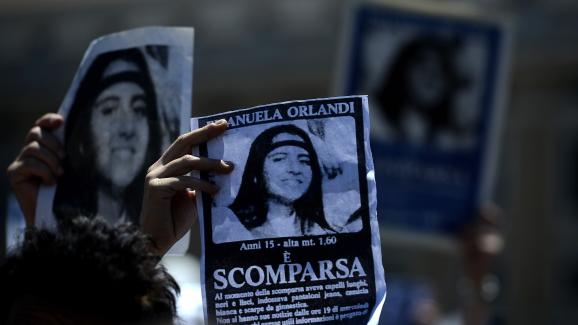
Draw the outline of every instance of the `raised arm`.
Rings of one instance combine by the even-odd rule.
[[[161,256],[167,252],[171,246],[184,236],[191,227],[194,219],[198,218],[196,204],[196,191],[202,191],[213,195],[219,190],[217,186],[201,179],[188,175],[192,171],[197,170],[224,174],[233,171],[233,164],[225,161],[191,156],[192,148],[222,134],[227,129],[227,121],[220,120],[180,136],[148,170],[145,182],[141,220],[142,230],[153,238],[157,251]]]
[[[60,115],[53,113],[48,113],[37,120],[26,136],[24,146],[16,158],[7,169],[7,173],[10,185],[18,201],[25,218],[27,227],[34,226],[35,220],[35,211],[37,202],[38,190],[41,184],[48,185],[52,185],[56,183],[58,177],[63,173],[62,164],[62,160],[64,156],[64,152],[61,142],[51,133],[63,124],[64,120]]]

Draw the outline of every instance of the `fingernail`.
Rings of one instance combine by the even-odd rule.
[[[234,163],[230,161],[226,161],[222,160],[222,163],[228,167],[232,169],[236,166],[235,165]]]

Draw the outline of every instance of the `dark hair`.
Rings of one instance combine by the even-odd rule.
[[[293,206],[297,216],[300,220],[301,233],[305,234],[316,223],[324,229],[332,230],[325,218],[323,207],[322,192],[322,175],[317,156],[310,139],[306,132],[293,125],[280,125],[268,129],[258,135],[251,146],[238,194],[233,203],[229,206],[234,212],[245,227],[250,230],[260,226],[266,221],[268,211],[267,202],[267,190],[263,175],[263,170],[265,158],[276,146],[273,140],[275,136],[285,133],[299,136],[303,141],[287,141],[287,145],[298,145],[307,151],[310,157],[312,174],[312,180],[305,194],[294,202]]]
[[[125,202],[126,213],[131,221],[138,224],[143,192],[143,182],[147,167],[157,159],[161,150],[161,134],[157,109],[157,101],[153,84],[143,53],[137,47],[123,50],[108,52],[100,55],[92,62],[80,84],[66,120],[65,137],[65,145],[66,156],[63,162],[64,173],[59,179],[54,200],[53,211],[58,221],[80,215],[92,217],[98,213],[98,188],[106,188],[106,181],[95,168],[96,153],[93,147],[93,139],[90,126],[91,111],[94,101],[101,92],[112,84],[125,81],[132,82],[140,86],[144,90],[147,107],[147,118],[149,129],[149,137],[146,155],[141,167],[134,179],[126,188],[119,199]],[[123,61],[135,64],[139,70],[122,72],[108,76],[103,76],[106,68],[114,61]]]
[[[159,259],[152,251],[152,241],[142,233],[131,223],[123,223],[114,227],[100,217],[92,218],[78,217],[61,223],[59,231],[27,229],[24,240],[6,259],[0,267],[0,324],[20,323],[30,324],[39,322],[34,313],[28,313],[26,307],[31,308],[25,303],[31,303],[43,312],[43,317],[68,316],[100,320],[104,323],[161,323],[165,324],[173,322],[176,315],[176,296],[180,290],[174,278],[158,263]]]
[[[400,121],[404,107],[415,97],[408,85],[408,72],[420,54],[428,52],[434,53],[440,61],[442,72],[447,84],[446,88],[439,101],[426,110],[419,107],[414,107],[424,116],[430,127],[428,139],[432,139],[437,130],[443,128],[454,128],[451,112],[456,91],[466,84],[467,80],[459,75],[454,62],[456,50],[460,44],[459,39],[445,39],[431,35],[423,35],[415,38],[406,43],[397,54],[393,57],[391,67],[388,73],[384,75],[377,89],[376,98],[388,120],[397,132],[403,137]]]

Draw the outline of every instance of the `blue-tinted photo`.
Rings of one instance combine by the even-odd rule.
[[[496,114],[498,90],[504,41],[503,29],[496,23],[439,15],[432,15],[378,6],[359,7],[354,16],[343,92],[347,94],[368,94],[370,103],[371,133],[378,191],[378,214],[382,225],[431,232],[454,233],[472,217],[478,204],[485,194],[483,187],[491,183],[488,162],[492,160],[496,143],[490,137],[497,131]]]

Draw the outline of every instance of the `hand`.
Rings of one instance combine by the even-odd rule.
[[[488,301],[496,298],[489,295],[495,295],[499,292],[492,292],[487,289],[489,286],[483,284],[487,281],[495,281],[490,273],[493,262],[498,254],[502,251],[504,244],[504,237],[499,227],[499,223],[502,213],[501,209],[492,204],[486,204],[478,211],[478,215],[474,222],[466,228],[462,235],[462,250],[464,257],[466,277],[464,292],[468,296],[464,296],[462,300],[464,311],[463,315],[464,319],[464,324],[474,325],[483,324],[487,324],[490,313]]]
[[[187,176],[192,170],[206,171],[224,174],[233,171],[233,164],[219,160],[195,157],[190,154],[194,146],[205,142],[223,133],[227,127],[227,120],[220,120],[180,136],[148,170],[145,184],[141,217],[141,224],[143,232],[151,236],[156,246],[157,253],[161,256],[168,252],[169,248],[189,231],[194,220],[198,217],[196,205],[196,191],[201,191],[214,195],[219,190],[217,186],[208,182],[192,176]]]
[[[490,203],[483,206],[479,209],[477,218],[465,230],[462,234],[462,250],[465,260],[465,270],[473,282],[476,287],[480,286],[484,276],[490,271],[491,264],[497,255],[501,253],[504,245],[504,237],[500,229],[499,224],[503,212],[500,208]]]
[[[29,227],[34,225],[35,221],[35,212],[39,185],[52,185],[56,184],[57,179],[63,172],[61,161],[64,156],[64,151],[60,142],[51,132],[61,126],[64,121],[62,116],[54,113],[47,113],[35,122],[35,126],[27,133],[25,140],[25,145],[16,158],[7,169],[7,173],[11,187],[18,201],[25,218],[26,224]]]

